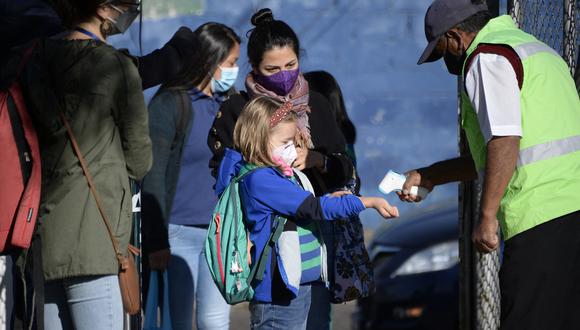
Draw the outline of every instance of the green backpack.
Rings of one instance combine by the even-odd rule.
[[[251,262],[249,234],[245,226],[245,216],[241,206],[239,191],[239,184],[249,174],[259,168],[246,165],[241,169],[239,174],[233,179],[221,195],[213,213],[205,243],[205,252],[210,271],[213,279],[226,302],[231,305],[252,300],[254,293],[251,283],[255,280],[262,280],[270,253],[274,245],[282,233],[286,219],[277,215],[274,220],[271,233],[267,244],[256,262]]]

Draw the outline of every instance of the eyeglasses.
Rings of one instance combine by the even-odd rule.
[[[447,35],[442,35],[444,36],[441,36],[433,52],[434,57],[438,59],[444,56],[447,51],[448,46]]]

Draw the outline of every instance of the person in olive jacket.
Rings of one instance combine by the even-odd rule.
[[[122,1],[98,0],[78,2],[61,0],[59,9],[71,32],[62,39],[44,39],[39,41],[21,79],[26,101],[38,134],[42,161],[42,190],[38,232],[41,240],[45,283],[44,302],[44,328],[49,329],[65,328],[86,329],[123,329],[123,310],[117,275],[119,269],[112,243],[67,134],[59,115],[62,110],[70,124],[92,175],[106,214],[122,251],[126,251],[132,230],[130,178],[138,180],[146,174],[152,163],[151,141],[149,137],[147,109],[144,100],[140,78],[134,59],[106,44],[107,35],[123,31],[129,26],[119,23],[129,21],[139,5]]]

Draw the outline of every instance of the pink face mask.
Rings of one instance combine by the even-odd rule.
[[[273,150],[273,156],[278,158],[288,165],[288,166],[292,166],[293,162],[296,160],[297,156],[297,152],[295,146],[293,142],[290,142],[278,147]]]

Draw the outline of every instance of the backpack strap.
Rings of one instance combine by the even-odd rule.
[[[464,72],[468,72],[476,56],[483,53],[490,54],[495,54],[503,57],[507,59],[513,68],[517,79],[518,83],[520,91],[523,85],[524,73],[522,61],[516,52],[513,48],[507,45],[503,44],[490,44],[482,43],[474,50],[470,56],[466,59]],[[464,74],[464,87],[466,78]]]
[[[251,267],[251,271],[246,283],[250,286],[254,279],[262,281],[266,269],[267,261],[270,257],[271,252],[275,244],[280,237],[284,229],[287,219],[279,215],[275,215],[273,221],[273,226],[266,244],[256,263]],[[234,179],[236,184],[237,184],[250,174],[263,167],[258,166],[251,164],[245,164],[240,170],[237,177]],[[237,185],[234,185],[234,195],[238,195]],[[234,203],[236,203],[236,199],[234,197]],[[233,206],[237,209],[237,204]],[[238,221],[235,222],[237,226]],[[236,232],[237,234],[237,227]]]
[[[188,94],[186,90],[182,89],[174,89],[172,93],[176,99],[177,109],[176,133],[171,145],[172,150],[178,146],[187,134],[186,130],[188,125],[191,121],[193,115],[193,111],[191,101]]]
[[[275,244],[280,237],[283,231],[284,227],[286,223],[286,218],[276,215],[273,220],[273,227],[268,240],[258,260],[257,264],[252,267],[250,274],[247,280],[248,285],[251,285],[254,279],[261,281],[264,276],[268,259],[270,258],[270,254]]]
[[[19,78],[21,74],[29,60],[32,55],[32,54],[38,43],[38,40],[34,40],[22,53],[22,57],[17,69],[17,79]]]
[[[236,182],[240,182],[241,181],[248,175],[258,169],[262,168],[264,168],[253,164],[249,164],[245,163],[240,169],[236,177],[235,178]]]

